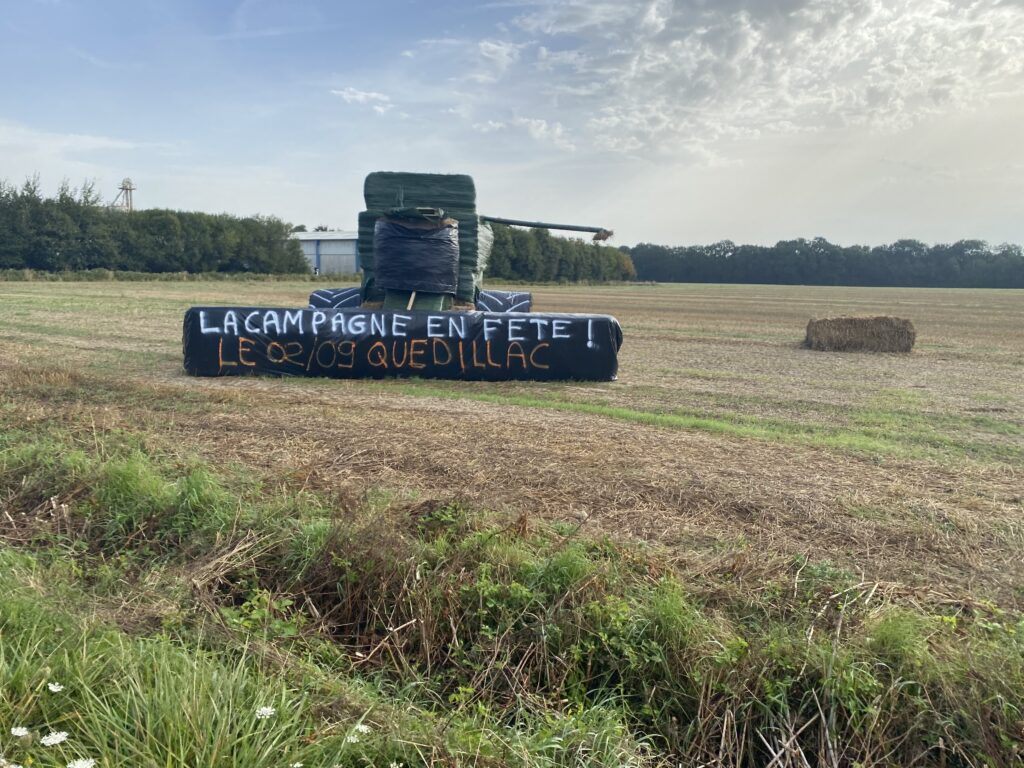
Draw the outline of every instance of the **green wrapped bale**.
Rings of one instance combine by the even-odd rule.
[[[359,255],[359,261],[365,272],[366,269],[375,270],[375,263],[373,249],[374,234],[376,221],[382,216],[382,212],[368,211],[358,213],[358,229],[357,248]]]
[[[368,174],[364,182],[364,198],[368,211],[383,211],[399,207],[441,207],[454,218],[460,218],[454,212],[476,214],[476,200],[475,185],[471,176],[463,174],[425,174],[402,172],[376,172]]]

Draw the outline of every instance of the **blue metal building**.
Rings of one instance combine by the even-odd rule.
[[[359,269],[356,246],[358,233],[349,231],[332,230],[315,232],[300,232],[292,233],[291,237],[299,241],[301,247],[312,269],[321,274],[355,274]]]

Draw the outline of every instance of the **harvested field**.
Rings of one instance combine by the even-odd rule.
[[[659,543],[690,568],[714,568],[740,554],[752,566],[798,555],[830,561],[868,577],[951,594],[975,594],[1020,604],[1024,537],[1019,467],[1024,456],[1024,339],[1007,331],[1024,323],[1024,302],[1019,292],[719,286],[649,286],[535,289],[538,311],[602,311],[617,315],[625,331],[619,382],[611,384],[559,384],[244,379],[204,380],[183,376],[180,357],[180,314],[191,304],[229,303],[242,292],[250,305],[302,306],[309,283],[179,284],[0,283],[3,417],[9,424],[50,420],[144,433],[148,440],[218,462],[243,462],[269,478],[285,478],[358,497],[370,491],[460,499],[503,512],[587,522],[588,526]],[[799,343],[806,316],[838,312],[912,314],[920,332],[913,357],[811,353]]]
[[[1020,468],[1024,458],[1022,292],[694,286],[535,289],[538,310],[612,313],[626,333],[619,382],[562,384],[186,377],[181,369],[181,314],[192,304],[303,305],[311,283],[0,283],[0,674],[17,684],[0,690],[0,721],[18,740],[0,744],[19,764],[53,765],[23,721],[73,731],[74,746],[115,765],[409,765],[494,768],[863,765],[1019,765],[1024,751],[1024,507]],[[806,317],[837,314],[913,316],[919,343],[913,355],[815,352],[802,346]],[[63,683],[62,699],[44,699],[42,673]]]

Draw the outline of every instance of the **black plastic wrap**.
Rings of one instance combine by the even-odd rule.
[[[479,293],[476,300],[476,308],[482,311],[505,313],[512,312],[530,312],[532,304],[532,294],[528,292],[512,292],[483,289]]]
[[[360,287],[348,287],[350,288],[319,289],[312,292],[309,298],[309,308],[314,309],[333,308],[331,309],[358,308],[362,302]]]
[[[446,224],[436,227],[409,227],[397,222],[382,218],[376,222],[374,233],[374,253],[376,285],[383,290],[419,291],[446,294],[455,294],[458,286],[459,268],[458,224]]]
[[[193,376],[219,376],[265,374],[351,378],[419,377],[471,380],[575,380],[612,381],[617,376],[617,354],[623,336],[616,318],[604,315],[358,310],[303,310],[225,307],[193,307],[185,313],[183,328],[184,369]]]
[[[459,261],[459,281],[456,296],[459,301],[467,303],[473,302],[478,288],[483,283],[483,276],[493,245],[493,230],[488,224],[480,222],[474,210],[455,210],[445,207],[446,213],[458,221]],[[358,215],[358,242],[359,266],[363,273],[363,284],[364,298],[369,301],[381,301],[385,297],[375,278],[374,232],[376,221],[387,212],[383,210],[362,211]]]

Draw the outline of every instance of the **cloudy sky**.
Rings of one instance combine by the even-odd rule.
[[[0,31],[0,177],[15,183],[36,172],[49,193],[66,177],[75,185],[89,177],[112,199],[122,176],[134,179],[138,206],[278,215],[295,223],[355,228],[363,176],[372,169],[465,172],[475,176],[482,212],[613,227],[619,243],[774,242],[783,238],[823,236],[840,243],[878,243],[909,236],[932,242],[972,237],[1024,243],[1024,0],[368,0],[361,2],[3,0]]]

